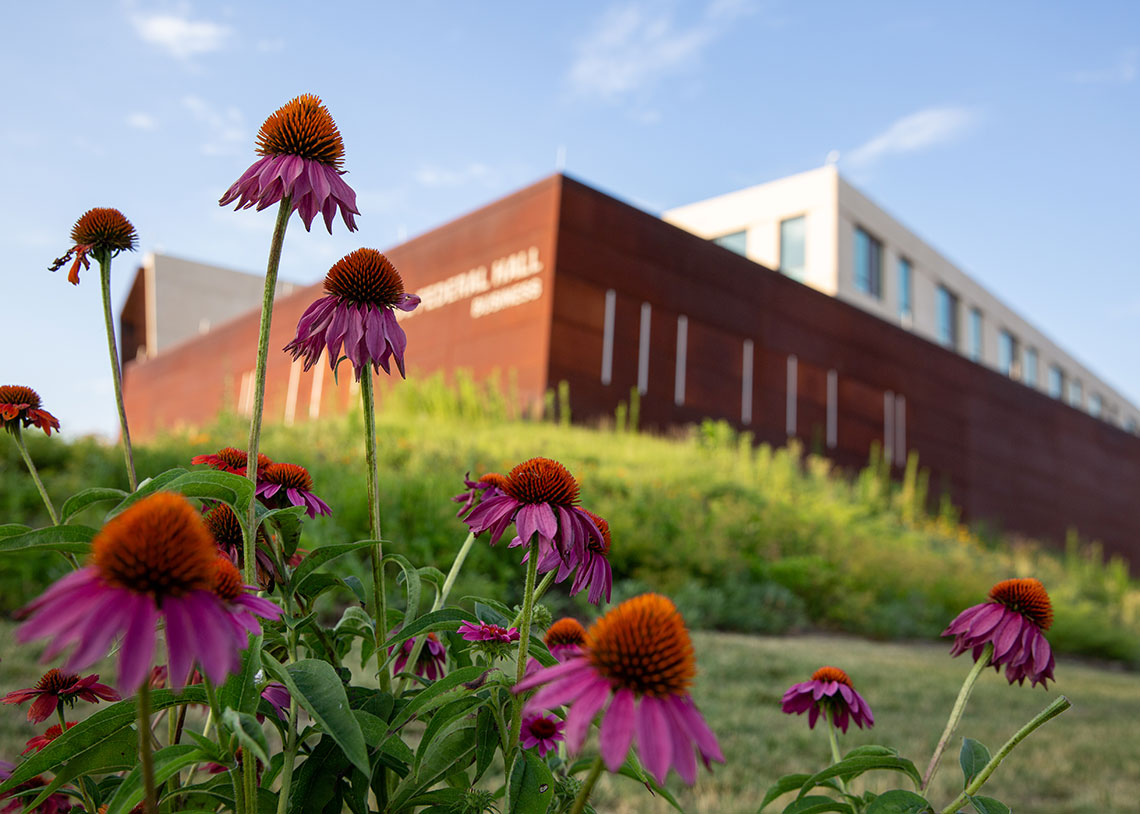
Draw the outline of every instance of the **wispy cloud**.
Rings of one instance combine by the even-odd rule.
[[[216,108],[199,97],[190,95],[183,98],[182,104],[206,129],[206,140],[202,143],[201,152],[205,155],[221,155],[230,154],[246,143],[249,139],[244,117],[236,107],[230,106],[223,110]]]
[[[704,50],[727,30],[733,20],[751,11],[751,5],[743,0],[712,0],[695,20],[684,25],[675,20],[672,3],[636,2],[613,6],[604,13],[591,35],[579,44],[577,56],[569,71],[568,80],[573,91],[582,96],[614,101],[634,92],[646,89],[664,77],[683,71],[696,63]]]
[[[414,176],[416,182],[425,187],[437,188],[462,186],[470,183],[477,182],[490,185],[494,183],[499,174],[483,163],[475,162],[456,170],[434,165],[424,165],[415,171]]]
[[[885,130],[850,152],[845,158],[845,162],[851,169],[866,169],[887,156],[921,151],[938,145],[952,142],[963,136],[975,125],[979,118],[978,111],[963,107],[933,107],[916,112],[896,120]]]
[[[1131,48],[1122,53],[1113,65],[1104,69],[1080,71],[1071,75],[1072,81],[1083,84],[1127,84],[1133,82],[1140,72],[1140,48]]]
[[[146,131],[150,131],[155,130],[158,126],[157,120],[153,115],[143,112],[132,112],[126,116],[126,121],[127,125],[133,128]]]
[[[222,48],[233,33],[230,27],[206,20],[192,20],[186,15],[155,13],[132,15],[131,21],[138,36],[144,41],[158,47],[174,58],[186,60],[196,55],[217,51]]]

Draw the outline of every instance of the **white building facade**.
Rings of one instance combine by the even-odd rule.
[[[848,183],[831,165],[664,212],[663,219],[902,327],[1085,412],[1134,433],[1140,431],[1140,410],[976,281]]]

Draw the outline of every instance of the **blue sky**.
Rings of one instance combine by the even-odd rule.
[[[1140,3],[749,2],[745,0],[542,3],[174,3],[133,1],[7,4],[0,60],[6,103],[0,138],[7,160],[0,212],[5,248],[0,314],[8,341],[0,379],[37,388],[69,437],[116,430],[96,271],[76,289],[46,267],[67,248],[71,224],[92,205],[122,209],[139,230],[142,248],[253,271],[263,269],[273,214],[222,210],[216,200],[253,160],[254,137],[265,116],[300,92],[319,94],[337,120],[346,144],[346,178],[359,195],[361,231],[304,232],[295,218],[285,244],[282,277],[316,282],[337,258],[359,246],[388,247],[553,172],[562,151],[568,173],[653,212],[822,165],[833,149],[847,178],[1135,401],[1140,394]],[[139,257],[117,259],[112,282],[118,310]]]

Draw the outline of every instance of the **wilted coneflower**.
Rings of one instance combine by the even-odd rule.
[[[219,550],[240,567],[244,564],[243,532],[239,518],[230,506],[221,503],[204,514],[202,519]],[[259,587],[267,591],[272,591],[280,576],[272,556],[269,551],[270,542],[263,524],[258,529],[255,549],[256,553],[256,577]]]
[[[21,428],[35,426],[50,436],[53,429],[58,431],[60,426],[58,420],[47,411],[42,409],[40,396],[31,388],[19,385],[2,385],[0,389],[0,426],[12,433]]]
[[[43,734],[34,736],[27,741],[24,749],[21,754],[27,754],[34,751],[38,752],[62,735],[64,730],[60,724],[54,724],[47,729]],[[79,722],[67,722],[66,726],[69,731],[74,726]]]
[[[433,680],[443,676],[446,662],[446,652],[444,646],[434,633],[427,633],[425,641],[418,655],[413,672],[418,676]],[[400,647],[400,652],[395,659],[393,669],[396,674],[404,671],[414,647],[414,639],[407,639]],[[389,654],[396,648],[389,648]]]
[[[282,683],[273,681],[268,683],[262,691],[260,696],[264,699],[271,705],[279,719],[284,722],[288,722],[289,716],[289,709],[291,701],[291,695],[288,690]]]
[[[394,309],[413,311],[421,301],[418,296],[406,293],[402,277],[388,258],[376,249],[361,248],[345,256],[330,268],[324,282],[325,296],[318,299],[307,308],[298,322],[296,337],[284,349],[296,359],[304,357],[304,370],[309,370],[320,358],[322,351],[327,350],[330,367],[335,370],[343,352],[353,366],[356,379],[360,380],[364,368],[370,363],[377,372],[382,368],[390,374],[389,358],[394,360],[401,376],[405,376],[404,355],[407,343],[406,334],[396,319]]]
[[[537,714],[524,717],[521,727],[520,742],[525,749],[537,748],[540,757],[544,757],[549,752],[557,748],[557,743],[564,740],[565,722],[552,715],[544,714]]]
[[[1009,683],[1016,681],[1021,685],[1027,677],[1033,685],[1040,684],[1047,689],[1047,680],[1053,679],[1054,660],[1049,643],[1041,633],[1052,626],[1053,616],[1050,598],[1041,582],[1032,578],[1003,580],[989,591],[989,601],[966,609],[940,635],[955,637],[951,655],[955,657],[970,649],[976,662],[982,654],[986,645],[992,643],[994,648],[989,664],[999,671],[1004,664]]]
[[[527,710],[540,711],[567,704],[566,743],[573,754],[580,750],[593,718],[609,703],[602,716],[599,747],[606,767],[612,772],[619,771],[635,738],[642,762],[660,784],[673,767],[687,784],[694,784],[697,775],[694,747],[708,768],[711,761],[724,762],[720,747],[688,693],[696,673],[695,656],[685,623],[671,600],[656,594],[645,594],[623,602],[598,619],[589,629],[581,653],[556,666],[541,669],[514,686],[515,693],[546,685],[527,702]]]
[[[555,659],[562,662],[580,653],[581,649],[585,642],[586,631],[579,621],[570,617],[564,617],[554,622],[548,629],[544,637],[544,642]]]
[[[487,473],[472,482],[468,472],[464,479],[465,491],[453,497],[452,501],[462,504],[455,517],[461,518],[479,504],[483,498],[489,498],[502,493],[507,479],[503,475],[496,473]]]
[[[259,212],[289,196],[292,210],[299,213],[308,231],[317,213],[322,214],[329,234],[338,208],[346,226],[353,232],[357,229],[353,215],[358,215],[355,192],[342,180],[344,152],[342,137],[331,115],[317,96],[304,94],[290,101],[268,117],[259,130],[256,151],[262,156],[228,189],[219,202],[222,207],[238,200],[237,210],[255,206]]]
[[[249,589],[257,589],[253,586],[247,586],[242,583],[241,575],[234,563],[225,555],[219,553],[215,558],[212,585],[213,592],[225,605],[237,639],[241,641],[246,640],[249,634],[261,634],[261,627],[258,617],[275,620],[281,617],[283,611],[271,601],[249,593]]]
[[[120,695],[111,687],[98,683],[99,674],[93,674],[82,678],[77,674],[69,673],[53,668],[43,675],[34,687],[9,692],[0,702],[7,704],[20,704],[34,698],[35,700],[28,709],[27,720],[32,723],[38,723],[47,719],[63,705],[74,707],[77,699],[96,704],[99,700],[120,701]]]
[[[202,454],[194,456],[191,460],[191,464],[204,464],[213,469],[246,477],[247,471],[248,456],[246,451],[230,447],[226,447],[213,454]],[[258,469],[257,476],[260,481],[265,469],[274,462],[268,456],[258,453]]]
[[[854,688],[849,676],[841,669],[825,665],[814,672],[810,681],[795,684],[786,691],[781,702],[782,711],[789,714],[809,713],[809,728],[813,728],[822,713],[824,719],[846,733],[851,720],[861,728],[874,726],[874,718],[869,705]]]
[[[591,530],[582,559],[579,563],[569,594],[573,596],[589,587],[588,600],[597,606],[604,598],[606,602],[610,601],[612,585],[612,570],[607,557],[611,548],[611,534],[608,522],[592,512],[584,509],[601,533],[597,535]],[[561,582],[564,577],[561,569],[566,567],[562,565],[556,579]],[[543,565],[540,561],[539,571],[543,573]]]
[[[181,688],[194,661],[216,685],[240,666],[238,653],[248,645],[236,636],[230,613],[212,591],[216,548],[197,511],[180,495],[160,492],[143,499],[109,521],[93,538],[91,564],[60,579],[18,614],[30,617],[19,629],[16,637],[22,642],[45,637],[53,639],[45,652],[46,659],[75,644],[64,670],[79,671],[106,656],[112,638],[123,633],[119,659],[119,688],[132,693],[147,679],[154,658],[156,622],[164,621],[172,687]]]
[[[309,517],[314,519],[317,514],[331,515],[331,508],[312,492],[313,484],[312,478],[305,468],[292,463],[274,463],[267,466],[259,478],[256,494],[270,508],[283,508],[289,505],[304,507]]]
[[[71,237],[74,244],[62,257],[56,259],[50,269],[55,272],[75,256],[67,280],[75,286],[80,282],[79,272],[81,265],[84,270],[91,268],[89,255],[106,253],[108,260],[124,250],[133,251],[137,244],[137,234],[133,225],[119,210],[112,208],[93,208],[84,213],[73,226]]]

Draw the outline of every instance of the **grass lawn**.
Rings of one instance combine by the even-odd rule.
[[[843,637],[779,638],[703,633],[695,635],[700,673],[693,695],[719,738],[729,763],[701,776],[691,791],[672,780],[670,785],[688,812],[754,812],[767,786],[782,774],[820,769],[829,756],[825,729],[808,730],[806,718],[782,715],[778,701],[784,690],[826,663],[845,668],[874,711],[877,725],[870,733],[852,728],[842,742],[844,748],[875,742],[894,746],[923,770],[970,663],[948,658],[947,647],[927,644],[883,643]],[[1061,692],[1073,702],[1073,708],[1041,728],[1015,750],[986,786],[986,794],[1010,803],[1014,811],[1041,814],[1135,813],[1140,797],[1140,739],[1135,728],[1140,717],[1140,679],[1135,674],[1087,665],[1061,658],[1056,669],[1058,683],[1048,691],[1015,686],[987,671],[978,684],[959,731],[996,750],[1013,732]],[[593,799],[599,814],[672,811],[667,804],[625,778],[604,777]],[[12,624],[0,622],[0,692],[31,685],[42,671],[29,658],[36,650],[15,645]],[[14,759],[33,730],[24,719],[23,708],[0,708],[0,759]],[[960,740],[948,750],[931,796],[942,807],[956,794],[961,776],[956,762]],[[909,782],[894,774],[865,776],[855,781],[854,790],[886,788],[884,782]]]

